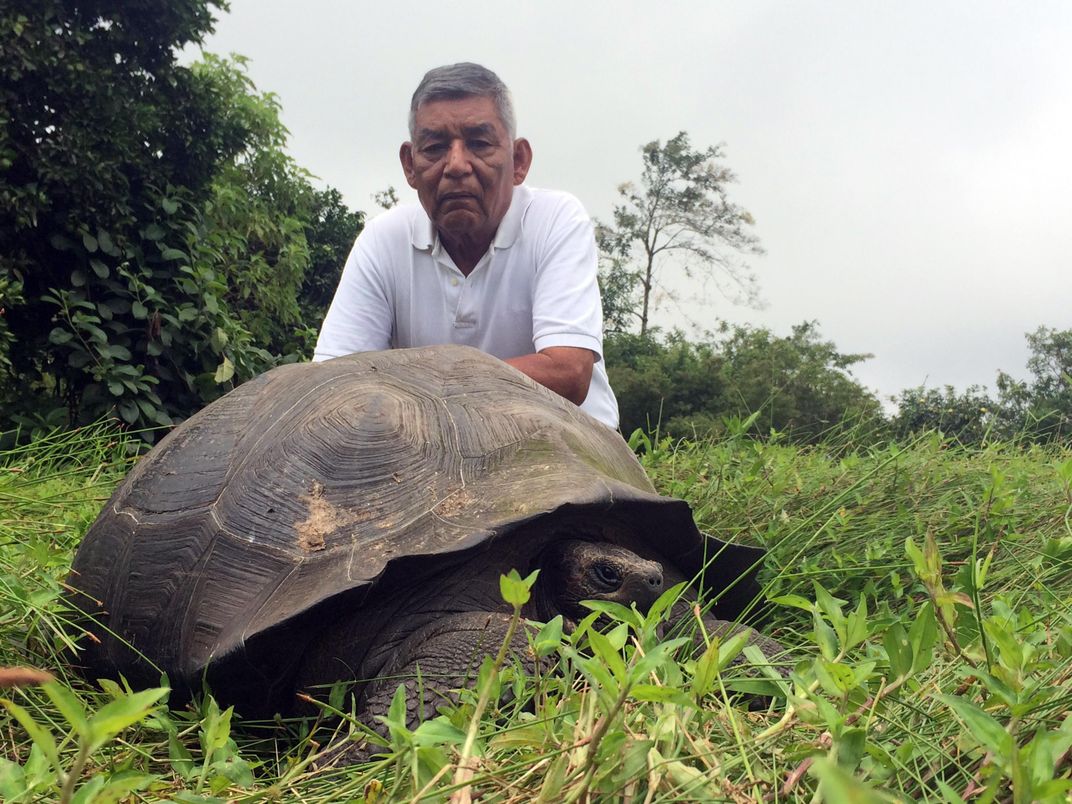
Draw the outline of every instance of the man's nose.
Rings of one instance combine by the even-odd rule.
[[[450,145],[447,153],[445,170],[448,175],[464,175],[472,171],[471,156],[463,141],[455,140]]]

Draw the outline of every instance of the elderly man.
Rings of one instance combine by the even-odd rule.
[[[529,142],[516,136],[514,111],[508,89],[494,73],[477,64],[461,63],[428,71],[412,97],[409,119],[410,140],[401,145],[400,158],[407,183],[417,191],[420,205],[401,205],[370,221],[356,241],[320,333],[313,360],[322,360],[355,352],[449,343],[470,345],[502,359],[611,427],[617,427],[618,411],[602,360],[602,313],[596,277],[597,255],[591,222],[579,202],[567,194],[523,186],[533,156]]]

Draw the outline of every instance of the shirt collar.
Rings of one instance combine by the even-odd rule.
[[[523,217],[532,193],[524,184],[513,187],[511,203],[496,232],[492,245],[495,250],[508,248],[514,244],[522,230]],[[421,207],[420,212],[413,217],[411,228],[411,243],[417,250],[431,250],[438,241],[438,235],[432,222]]]

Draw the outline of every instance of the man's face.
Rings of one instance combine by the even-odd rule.
[[[524,138],[512,141],[497,112],[494,101],[490,97],[473,96],[454,100],[433,101],[420,106],[416,112],[415,141],[402,144],[400,158],[408,182],[417,192],[421,204],[441,234],[449,238],[491,242],[511,202],[512,188],[524,180],[531,162],[531,150]]]

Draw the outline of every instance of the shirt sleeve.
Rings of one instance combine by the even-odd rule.
[[[323,323],[314,352],[313,361],[321,361],[357,352],[385,350],[389,347],[394,324],[394,311],[383,256],[377,257],[375,226],[370,223],[357,238],[344,267],[339,284]]]
[[[550,221],[537,254],[537,269],[533,303],[533,343],[536,351],[556,346],[571,346],[589,349],[596,354],[598,360],[602,358],[602,310],[597,279],[598,259],[593,224],[578,200],[566,195]]]

